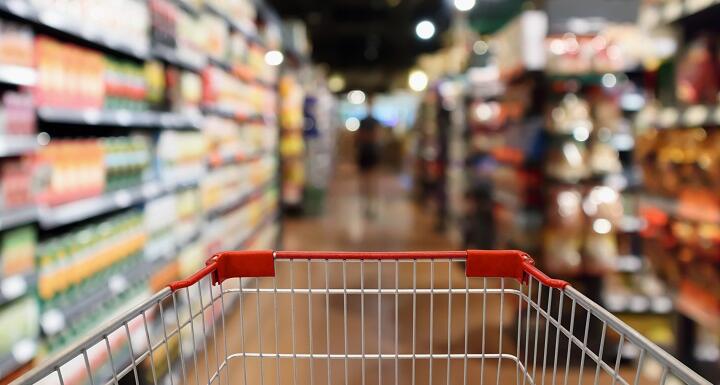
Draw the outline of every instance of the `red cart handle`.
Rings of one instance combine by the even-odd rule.
[[[210,258],[206,263],[206,267],[187,279],[171,283],[169,287],[174,291],[191,286],[210,273],[214,284],[219,284],[227,279],[243,277],[275,277],[274,259],[331,260],[406,260],[429,259],[450,259],[454,258],[466,260],[466,277],[507,278],[513,278],[524,283],[530,275],[547,286],[561,289],[569,284],[565,281],[553,279],[543,273],[534,266],[534,261],[525,252],[514,250],[478,250],[454,251],[388,252],[320,252],[260,250],[262,251],[228,251],[219,253]]]

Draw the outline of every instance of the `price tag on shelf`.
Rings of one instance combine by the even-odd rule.
[[[122,275],[116,274],[111,277],[108,281],[108,285],[113,295],[117,295],[123,292],[127,289],[129,285],[126,277]]]
[[[91,109],[90,110],[86,110],[82,112],[82,119],[87,123],[92,125],[97,124],[99,123],[101,119],[101,115],[100,111]]]
[[[19,297],[23,295],[27,292],[27,282],[24,276],[20,275],[16,275],[6,278],[4,278],[0,286],[0,291],[5,298],[9,300],[12,300]]]
[[[115,119],[118,123],[119,125],[124,126],[129,126],[131,125],[133,121],[133,117],[131,113],[127,111],[123,110],[122,110],[115,112]]]
[[[31,10],[29,5],[26,1],[22,0],[8,0],[6,4],[7,8],[13,13],[20,16],[26,16],[30,14]]]
[[[699,105],[689,107],[684,113],[683,116],[683,123],[688,126],[700,126],[706,123],[709,114],[709,109],[705,106]]]
[[[663,17],[666,22],[671,22],[677,19],[682,16],[683,10],[683,6],[682,1],[676,0],[671,0],[666,3],[663,9]]]
[[[40,21],[49,26],[54,28],[61,29],[65,28],[65,21],[63,17],[59,14],[54,12],[46,11],[40,15]]]
[[[156,183],[146,183],[142,188],[142,190],[143,194],[146,199],[151,199],[159,195],[160,195],[161,190],[160,186]]]
[[[132,197],[130,193],[126,190],[122,190],[117,192],[113,195],[113,199],[117,206],[121,208],[124,208],[129,206],[132,202]]]
[[[665,128],[670,128],[677,124],[679,117],[679,113],[677,109],[673,107],[668,107],[663,109],[660,113],[658,120],[659,125]]]
[[[13,345],[12,352],[12,356],[17,362],[22,364],[30,361],[34,357],[36,352],[37,344],[34,340],[29,339],[25,339],[18,342]]]
[[[672,311],[673,307],[673,303],[672,299],[666,296],[659,296],[652,299],[651,306],[653,310],[658,313],[668,313]]]
[[[715,3],[715,0],[686,0],[685,6],[686,8],[686,12],[689,13],[693,13],[698,12],[708,7],[714,3]]]
[[[43,314],[41,318],[41,326],[46,335],[53,335],[65,328],[65,318],[61,311],[57,309],[50,309]]]
[[[630,310],[634,312],[638,312],[638,313],[647,311],[650,307],[650,300],[646,296],[642,295],[633,295],[630,300],[628,305]]]

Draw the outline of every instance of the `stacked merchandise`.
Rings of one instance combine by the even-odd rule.
[[[203,265],[205,258],[220,249],[273,248],[278,237],[278,137],[275,87],[277,68],[264,63],[265,52],[278,46],[278,29],[253,1],[119,0],[97,2],[17,0],[0,4],[0,322],[13,333],[0,341],[0,378],[65,347],[133,303]],[[104,368],[107,378],[94,378],[95,383],[111,379],[106,353],[88,351],[91,366]],[[129,360],[127,336],[110,337],[114,358]],[[84,366],[65,378],[86,382]],[[141,322],[130,326],[134,341],[144,334]],[[156,315],[148,313],[149,326],[157,329]]]
[[[672,306],[663,283],[659,281],[641,257],[639,234],[643,222],[638,216],[637,200],[638,174],[633,162],[634,142],[630,121],[640,106],[633,101],[639,97],[638,84],[642,79],[635,71],[639,64],[638,47],[643,40],[634,27],[606,25],[595,33],[582,35],[571,33],[552,35],[546,41],[548,59],[546,72],[550,105],[546,115],[545,186],[544,267],[556,275],[565,276],[583,286],[585,291],[613,312],[662,346],[671,347],[673,343],[670,314]],[[638,352],[626,348],[622,355],[632,358]]]
[[[671,302],[664,284],[654,274],[648,261],[643,261],[639,235],[644,221],[638,217],[638,171],[633,161],[634,135],[630,121],[642,104],[641,73],[637,72],[641,40],[635,27],[607,25],[593,34],[558,33],[546,38],[543,29],[528,33],[539,17],[536,12],[526,12],[495,35],[475,43],[473,50],[480,67],[470,68],[466,75],[468,86],[465,106],[467,126],[467,191],[465,196],[467,229],[477,230],[465,232],[465,243],[471,247],[517,248],[530,252],[546,270],[569,281],[659,344],[670,347],[677,341],[672,336]],[[625,345],[622,356],[631,357],[638,353]],[[534,36],[541,36],[543,41],[531,43]],[[536,47],[544,51],[533,56]]]
[[[302,202],[304,189],[306,181],[305,170],[305,141],[303,135],[304,123],[303,114],[305,91],[296,76],[288,74],[281,78],[279,86],[279,94],[281,99],[280,112],[280,125],[282,131],[280,145],[282,160],[282,173],[283,177],[282,190],[282,197],[283,205],[289,208],[299,208]]]
[[[682,2],[668,1],[658,4],[649,4],[644,9],[644,19],[652,19],[658,27],[674,27],[679,34],[678,51],[671,60],[662,61],[652,70],[653,80],[647,86],[647,93],[651,99],[636,121],[637,137],[636,163],[643,173],[643,192],[640,198],[640,212],[647,224],[642,233],[642,249],[647,261],[672,290],[675,307],[680,315],[677,324],[677,352],[688,364],[714,383],[720,381],[720,272],[719,248],[720,202],[718,198],[718,157],[720,146],[718,103],[720,92],[720,62],[718,58],[718,30],[715,22],[720,14],[720,7],[711,2],[701,2],[684,8]]]
[[[336,130],[339,125],[336,100],[324,83],[318,72],[314,81],[317,85],[309,90],[305,100],[304,111],[305,121],[304,134],[307,150],[306,168],[307,182],[304,193],[304,213],[317,214],[322,211],[322,206],[331,176],[334,159],[336,136]]]
[[[284,60],[283,71],[279,84],[279,124],[281,128],[280,144],[281,158],[282,190],[281,198],[283,206],[286,210],[297,213],[301,212],[307,183],[307,162],[308,150],[306,144],[305,131],[306,127],[305,114],[306,99],[315,89],[312,79],[313,72],[308,59],[310,52],[308,37],[303,22],[295,20],[286,20],[282,25]]]

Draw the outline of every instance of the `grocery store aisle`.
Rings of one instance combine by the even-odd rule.
[[[224,321],[225,332],[218,335],[216,341],[223,341],[230,356],[228,368],[219,375],[219,383],[244,384],[418,384],[455,384],[476,383],[497,384],[522,383],[523,379],[515,362],[508,358],[465,358],[467,353],[516,354],[517,300],[514,295],[478,290],[467,297],[462,290],[449,296],[447,288],[496,289],[502,287],[498,279],[466,280],[462,262],[433,262],[334,262],[297,260],[291,261],[276,261],[276,279],[246,279],[242,288],[225,295],[237,301]],[[359,198],[358,180],[351,168],[342,168],[338,172],[328,198],[325,214],[316,218],[287,219],[284,240],[286,250],[434,250],[454,248],[443,236],[434,232],[430,215],[410,201],[398,175],[383,174],[378,214],[374,219],[367,219]],[[568,373],[559,368],[558,378],[572,382],[594,383],[594,365],[580,375],[574,366]],[[217,366],[213,352],[223,357],[224,346],[215,347],[209,346],[209,370],[204,370],[201,358],[199,375],[211,381]],[[549,382],[553,376],[552,363],[536,360],[537,380],[544,374]],[[613,384],[612,378],[603,373],[598,384]],[[504,289],[517,288],[517,283],[506,279]]]

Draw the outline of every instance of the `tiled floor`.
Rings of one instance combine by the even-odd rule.
[[[322,384],[531,384],[531,379],[522,377],[519,365],[510,359],[468,357],[467,353],[516,354],[518,303],[514,295],[449,293],[450,289],[470,287],[495,289],[501,287],[499,280],[466,280],[462,263],[397,263],[393,261],[357,263],[356,262],[276,262],[276,279],[249,280],[244,295],[237,295],[236,307],[226,316],[225,333],[218,334],[217,341],[227,341],[229,364],[217,379],[219,384]],[[358,179],[351,169],[341,168],[331,188],[324,214],[315,218],[286,219],[283,240],[285,250],[397,251],[454,249],[446,237],[434,231],[431,210],[413,205],[399,175],[384,174],[381,179],[373,217],[367,216],[359,195]],[[572,365],[566,378],[564,369],[565,356],[561,354],[557,375],[551,359],[546,360],[541,345],[535,360],[535,383],[594,384],[595,364],[591,363],[579,377],[577,365]],[[210,345],[209,368],[218,368],[214,358],[215,346]],[[216,370],[205,370],[200,362],[201,383]],[[612,378],[601,372],[598,383],[613,384]],[[418,288],[433,288],[435,293],[417,293]],[[222,362],[224,346],[216,348]],[[518,286],[507,280],[505,290]]]

